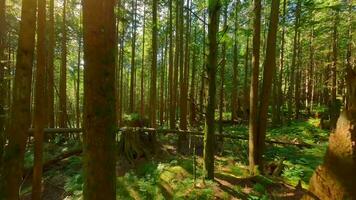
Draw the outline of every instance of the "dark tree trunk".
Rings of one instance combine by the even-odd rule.
[[[219,11],[221,6],[219,0],[213,0],[209,2],[208,7],[209,19],[208,32],[209,50],[209,54],[207,62],[207,69],[209,84],[208,103],[206,115],[206,128],[204,136],[204,167],[205,173],[206,178],[210,179],[214,179],[214,156],[215,134],[215,127],[214,123],[216,95],[216,75],[217,65],[218,49],[217,36],[219,25]]]
[[[100,1],[94,0],[84,0],[83,5],[84,50],[85,69],[84,92],[84,139],[84,157],[83,161],[84,175],[84,186],[83,195],[85,200],[112,200],[116,199],[115,147],[116,121],[115,98],[115,46],[116,42],[115,29],[115,14],[114,10],[116,2],[115,0],[104,0]]]
[[[66,20],[66,12],[67,0],[63,0],[63,8],[62,37],[62,42],[61,61],[60,76],[59,103],[59,113],[59,122],[60,122],[59,126],[62,128],[66,128],[68,120],[67,115],[67,96],[66,92],[67,86],[66,88],[67,80],[66,74],[67,70],[67,34],[66,27],[67,29]]]
[[[37,200],[42,199],[42,173],[43,153],[44,131],[45,126],[46,122],[46,113],[45,109],[46,101],[45,95],[46,89],[46,28],[46,0],[38,0],[37,37],[37,67],[36,72],[35,95],[35,104],[34,127],[34,163],[32,185],[32,199]]]
[[[260,47],[261,11],[261,0],[254,0],[254,9],[253,32],[253,48],[252,63],[251,86],[250,96],[249,123],[249,166],[252,173],[256,172],[255,171],[256,167],[261,167],[259,158],[258,139],[258,129],[257,125],[258,121],[257,122],[258,114],[258,93],[259,73],[260,51]]]
[[[30,108],[32,71],[35,39],[36,21],[36,9],[37,5],[36,0],[23,0],[22,5],[19,39],[16,63],[16,71],[13,89],[13,99],[10,124],[6,132],[8,139],[8,144],[5,149],[3,161],[4,165],[1,179],[4,180],[0,189],[0,199],[19,199],[19,189],[22,179],[22,174],[27,136],[27,131],[30,126],[31,118]]]

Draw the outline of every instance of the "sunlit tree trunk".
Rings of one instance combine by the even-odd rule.
[[[46,122],[46,114],[44,105],[46,105],[46,99],[45,95],[46,91],[46,30],[46,0],[38,0],[38,7],[37,30],[37,47],[36,49],[37,63],[35,89],[35,96],[34,135],[34,163],[32,185],[32,200],[38,200],[42,199],[42,171],[43,153],[44,131],[45,126]]]
[[[77,63],[77,68],[76,85],[76,123],[76,127],[79,128],[81,123],[81,119],[80,104],[80,85],[81,81],[80,77],[80,73],[81,67],[80,69],[81,64],[81,60],[82,42],[82,32],[81,27],[80,25],[78,32],[78,46]],[[81,18],[81,14],[80,13],[80,18]],[[79,20],[82,21],[81,19]]]
[[[269,26],[267,40],[266,52],[265,57],[263,75],[263,82],[260,100],[258,115],[258,120],[256,125],[258,130],[257,137],[258,140],[257,145],[258,150],[257,154],[258,156],[256,164],[259,166],[259,170],[262,171],[263,169],[263,157],[262,157],[264,150],[267,125],[268,109],[271,90],[273,77],[275,72],[276,66],[276,46],[277,32],[279,13],[279,8],[280,0],[272,0],[271,6],[271,10]]]
[[[0,190],[0,199],[5,199],[14,200],[19,199],[19,188],[22,181],[22,174],[26,142],[28,136],[27,132],[31,122],[30,104],[32,72],[34,50],[36,23],[36,14],[37,0],[23,0],[20,26],[19,39],[17,54],[15,80],[14,79],[12,106],[10,124],[6,131],[6,135],[8,139],[8,144],[5,149],[3,161],[4,165],[1,178],[3,181]]]
[[[221,6],[219,0],[212,0],[208,2],[208,6],[209,20],[208,30],[209,52],[207,64],[207,69],[209,84],[208,103],[206,115],[205,129],[204,140],[204,157],[203,155],[204,163],[204,167],[205,173],[206,178],[210,179],[214,179],[214,157],[215,135],[215,127],[214,123],[216,96],[216,76],[217,66],[218,48],[217,35],[219,27],[219,11]]]
[[[48,98],[47,104],[48,106],[47,110],[48,114],[48,124],[50,128],[54,128],[55,126],[54,102],[54,57],[55,43],[54,22],[54,0],[50,0],[49,3],[49,11],[48,32],[48,54],[46,74],[47,76],[47,89],[46,94]]]
[[[339,116],[340,110],[338,107],[337,102],[337,77],[338,47],[338,22],[339,18],[338,15],[339,15],[338,11],[335,11],[334,22],[333,26],[332,53],[332,63],[331,67],[332,79],[331,90],[330,119],[330,125],[332,129],[336,129],[337,120]]]
[[[116,29],[115,14],[114,10],[116,2],[115,0],[83,0],[84,53],[85,68],[84,85],[84,135],[83,133],[84,151],[83,165],[84,173],[84,181],[83,196],[85,200],[112,200],[116,199],[116,194],[115,151],[116,118],[115,101],[115,61]]]
[[[254,173],[256,167],[259,167],[260,163],[258,159],[258,129],[257,125],[258,111],[258,93],[259,73],[260,51],[260,45],[261,13],[261,0],[254,0],[254,6],[253,11],[254,9],[253,30],[253,47],[252,62],[251,85],[250,97],[249,122],[249,164],[251,172]]]

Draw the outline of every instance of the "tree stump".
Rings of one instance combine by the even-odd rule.
[[[339,118],[335,132],[330,135],[329,140],[329,146],[325,156],[324,164],[318,167],[315,172],[310,181],[310,186],[309,190],[320,199],[340,200],[343,199],[356,199],[356,119],[352,111],[344,111]],[[306,196],[302,199],[315,199],[310,196]]]
[[[126,131],[121,134],[118,146],[118,152],[120,157],[125,159],[129,162],[132,163],[134,160],[144,158],[146,159],[151,157],[151,156],[154,152],[155,148],[154,145],[156,145],[152,140],[151,142],[151,138],[149,134],[141,131],[131,130],[127,130],[129,131]],[[135,127],[142,128],[147,126],[148,124],[148,120],[144,119],[130,119],[132,120],[127,120],[123,122],[123,125],[131,127]]]

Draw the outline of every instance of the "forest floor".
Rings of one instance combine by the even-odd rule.
[[[247,141],[225,139],[224,144],[224,152],[216,156],[215,165],[215,181],[208,181],[203,179],[203,172],[202,157],[193,155],[183,156],[176,153],[174,145],[176,136],[159,136],[162,144],[163,153],[149,161],[145,160],[138,160],[134,164],[122,166],[118,162],[117,173],[117,199],[238,199],[300,199],[306,192],[309,180],[316,167],[323,162],[323,157],[326,149],[329,132],[319,128],[319,119],[310,119],[303,121],[294,121],[281,127],[270,129],[267,135],[267,139],[297,143],[306,143],[312,146],[303,148],[292,145],[267,145],[265,157],[267,165],[266,171],[271,173],[267,175],[250,176],[247,169],[247,158],[248,154]],[[43,195],[45,200],[67,200],[82,199],[83,177],[82,178],[81,156],[76,154],[53,165],[44,172],[44,186]],[[59,145],[55,143],[46,144],[45,159],[50,159],[70,150],[80,148],[80,144],[73,141],[63,145]],[[224,131],[234,135],[247,136],[248,131],[245,125],[225,126]],[[26,177],[21,192],[23,200],[30,199],[31,183],[30,177]],[[33,154],[30,149],[26,154],[25,167],[31,167],[33,160]],[[198,154],[201,150],[198,144],[197,148]]]

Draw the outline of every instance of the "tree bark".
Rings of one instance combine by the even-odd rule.
[[[5,14],[6,10],[5,6],[6,6],[5,0],[0,0],[0,61],[0,94],[4,94],[0,96],[0,170],[2,167],[2,160],[3,152],[5,144],[5,123],[6,119],[5,116],[5,112],[6,92],[5,70],[6,65],[4,61],[7,59],[5,55],[6,41],[6,25]]]
[[[116,0],[104,0],[100,1],[94,0],[83,0],[83,7],[84,48],[85,73],[84,86],[84,136],[83,140],[84,144],[84,157],[83,161],[84,175],[84,186],[83,195],[85,200],[114,200],[116,197],[115,148],[116,117],[115,104],[115,47],[116,43],[115,28],[116,24],[114,11]]]
[[[291,69],[289,79],[290,79],[289,83],[288,92],[288,117],[289,121],[292,117],[293,113],[293,94],[295,90],[295,72],[297,55],[298,41],[299,24],[301,9],[301,1],[299,0],[297,1],[297,5],[295,13],[296,18],[295,21],[294,30],[293,49],[292,61],[291,65]]]
[[[258,91],[259,73],[260,51],[260,45],[261,13],[261,0],[254,0],[254,9],[253,32],[253,48],[252,63],[251,86],[250,97],[249,130],[249,166],[252,173],[255,173],[256,167],[260,167],[260,160],[258,160],[259,156],[258,143],[258,129],[257,125],[258,109]]]
[[[216,88],[216,79],[217,61],[218,49],[217,36],[219,25],[219,11],[221,6],[219,0],[211,0],[208,3],[209,23],[208,28],[209,54],[207,64],[207,69],[209,85],[208,103],[206,115],[206,121],[204,139],[204,157],[203,155],[204,163],[204,167],[205,173],[206,178],[210,179],[214,179],[214,157],[215,133],[214,116],[215,118]]]
[[[137,0],[132,0],[132,24],[132,35],[131,54],[131,66],[130,89],[130,106],[129,111],[130,113],[134,113],[135,111],[135,98],[136,72],[135,66],[136,46],[136,16],[137,4]]]
[[[13,99],[10,123],[5,135],[8,137],[8,144],[5,149],[3,161],[4,165],[1,179],[4,180],[0,192],[0,198],[12,200],[13,199],[19,199],[19,189],[21,182],[27,136],[27,131],[30,126],[31,120],[31,116],[30,109],[32,70],[35,40],[36,14],[37,0],[23,0],[22,5],[19,39],[16,63],[16,71],[13,89]]]
[[[49,11],[48,32],[48,49],[47,70],[47,90],[46,94],[48,97],[47,106],[48,104],[47,112],[48,110],[48,123],[49,127],[54,128],[55,126],[54,102],[54,60],[55,40],[55,35],[54,30],[55,32],[54,23],[54,0],[50,0],[49,3]]]
[[[187,11],[186,18],[186,28],[185,26],[186,31],[185,35],[186,35],[185,41],[183,39],[184,22],[183,20],[184,16],[184,12],[183,8],[184,4],[184,0],[180,0],[180,20],[180,27],[179,25],[180,31],[180,41],[182,44],[180,50],[180,88],[180,115],[179,128],[182,130],[187,130],[188,122],[187,123],[188,103],[188,90],[189,68],[189,55],[190,51],[189,47],[190,27],[189,21],[190,19],[189,15],[189,11]],[[178,135],[178,151],[182,153],[187,153],[188,145],[188,139],[186,135]],[[187,2],[188,9],[190,4],[189,0]],[[185,42],[185,48],[182,47]]]
[[[60,111],[59,116],[60,127],[62,128],[66,128],[67,126],[67,98],[66,89],[67,79],[66,75],[67,69],[67,34],[66,27],[67,29],[66,20],[66,12],[67,0],[63,0],[63,7],[62,36],[62,41],[61,39],[62,45],[61,57],[60,78],[60,82],[59,97],[60,95],[59,102],[59,107]]]
[[[38,6],[37,29],[37,67],[36,72],[35,95],[34,135],[34,163],[32,185],[32,199],[37,200],[42,199],[42,173],[43,153],[44,131],[45,126],[46,122],[46,114],[45,110],[46,100],[45,96],[46,90],[46,25],[46,0],[38,0]]]
[[[157,87],[157,43],[158,27],[157,20],[158,0],[153,0],[152,5],[152,56],[151,75],[150,96],[150,126],[155,129],[157,125],[156,120],[156,107]],[[150,141],[153,145],[153,147],[156,147],[155,142],[156,144],[156,138],[155,134],[151,134],[150,137]]]
[[[268,109],[273,77],[275,72],[276,64],[276,44],[279,13],[279,8],[280,0],[272,0],[269,27],[267,39],[266,55],[264,66],[263,82],[261,94],[260,99],[260,104],[258,116],[258,120],[256,125],[258,130],[257,137],[258,142],[257,143],[258,154],[257,163],[261,171],[263,168],[263,162],[262,157],[264,150],[266,134],[267,126]]]
[[[142,56],[141,73],[141,94],[140,92],[141,98],[140,97],[141,102],[140,109],[140,114],[142,118],[144,117],[145,113],[144,106],[145,108],[144,102],[145,104],[144,91],[144,80],[145,73],[144,75],[145,55],[145,30],[146,12],[146,8],[144,5],[143,27],[142,34]]]
[[[232,87],[231,106],[231,120],[233,121],[237,121],[238,117],[237,115],[238,109],[238,66],[239,62],[238,58],[239,54],[238,40],[238,36],[239,22],[238,23],[239,18],[238,17],[239,2],[238,0],[235,9],[235,29],[234,38],[233,57],[233,76]]]

